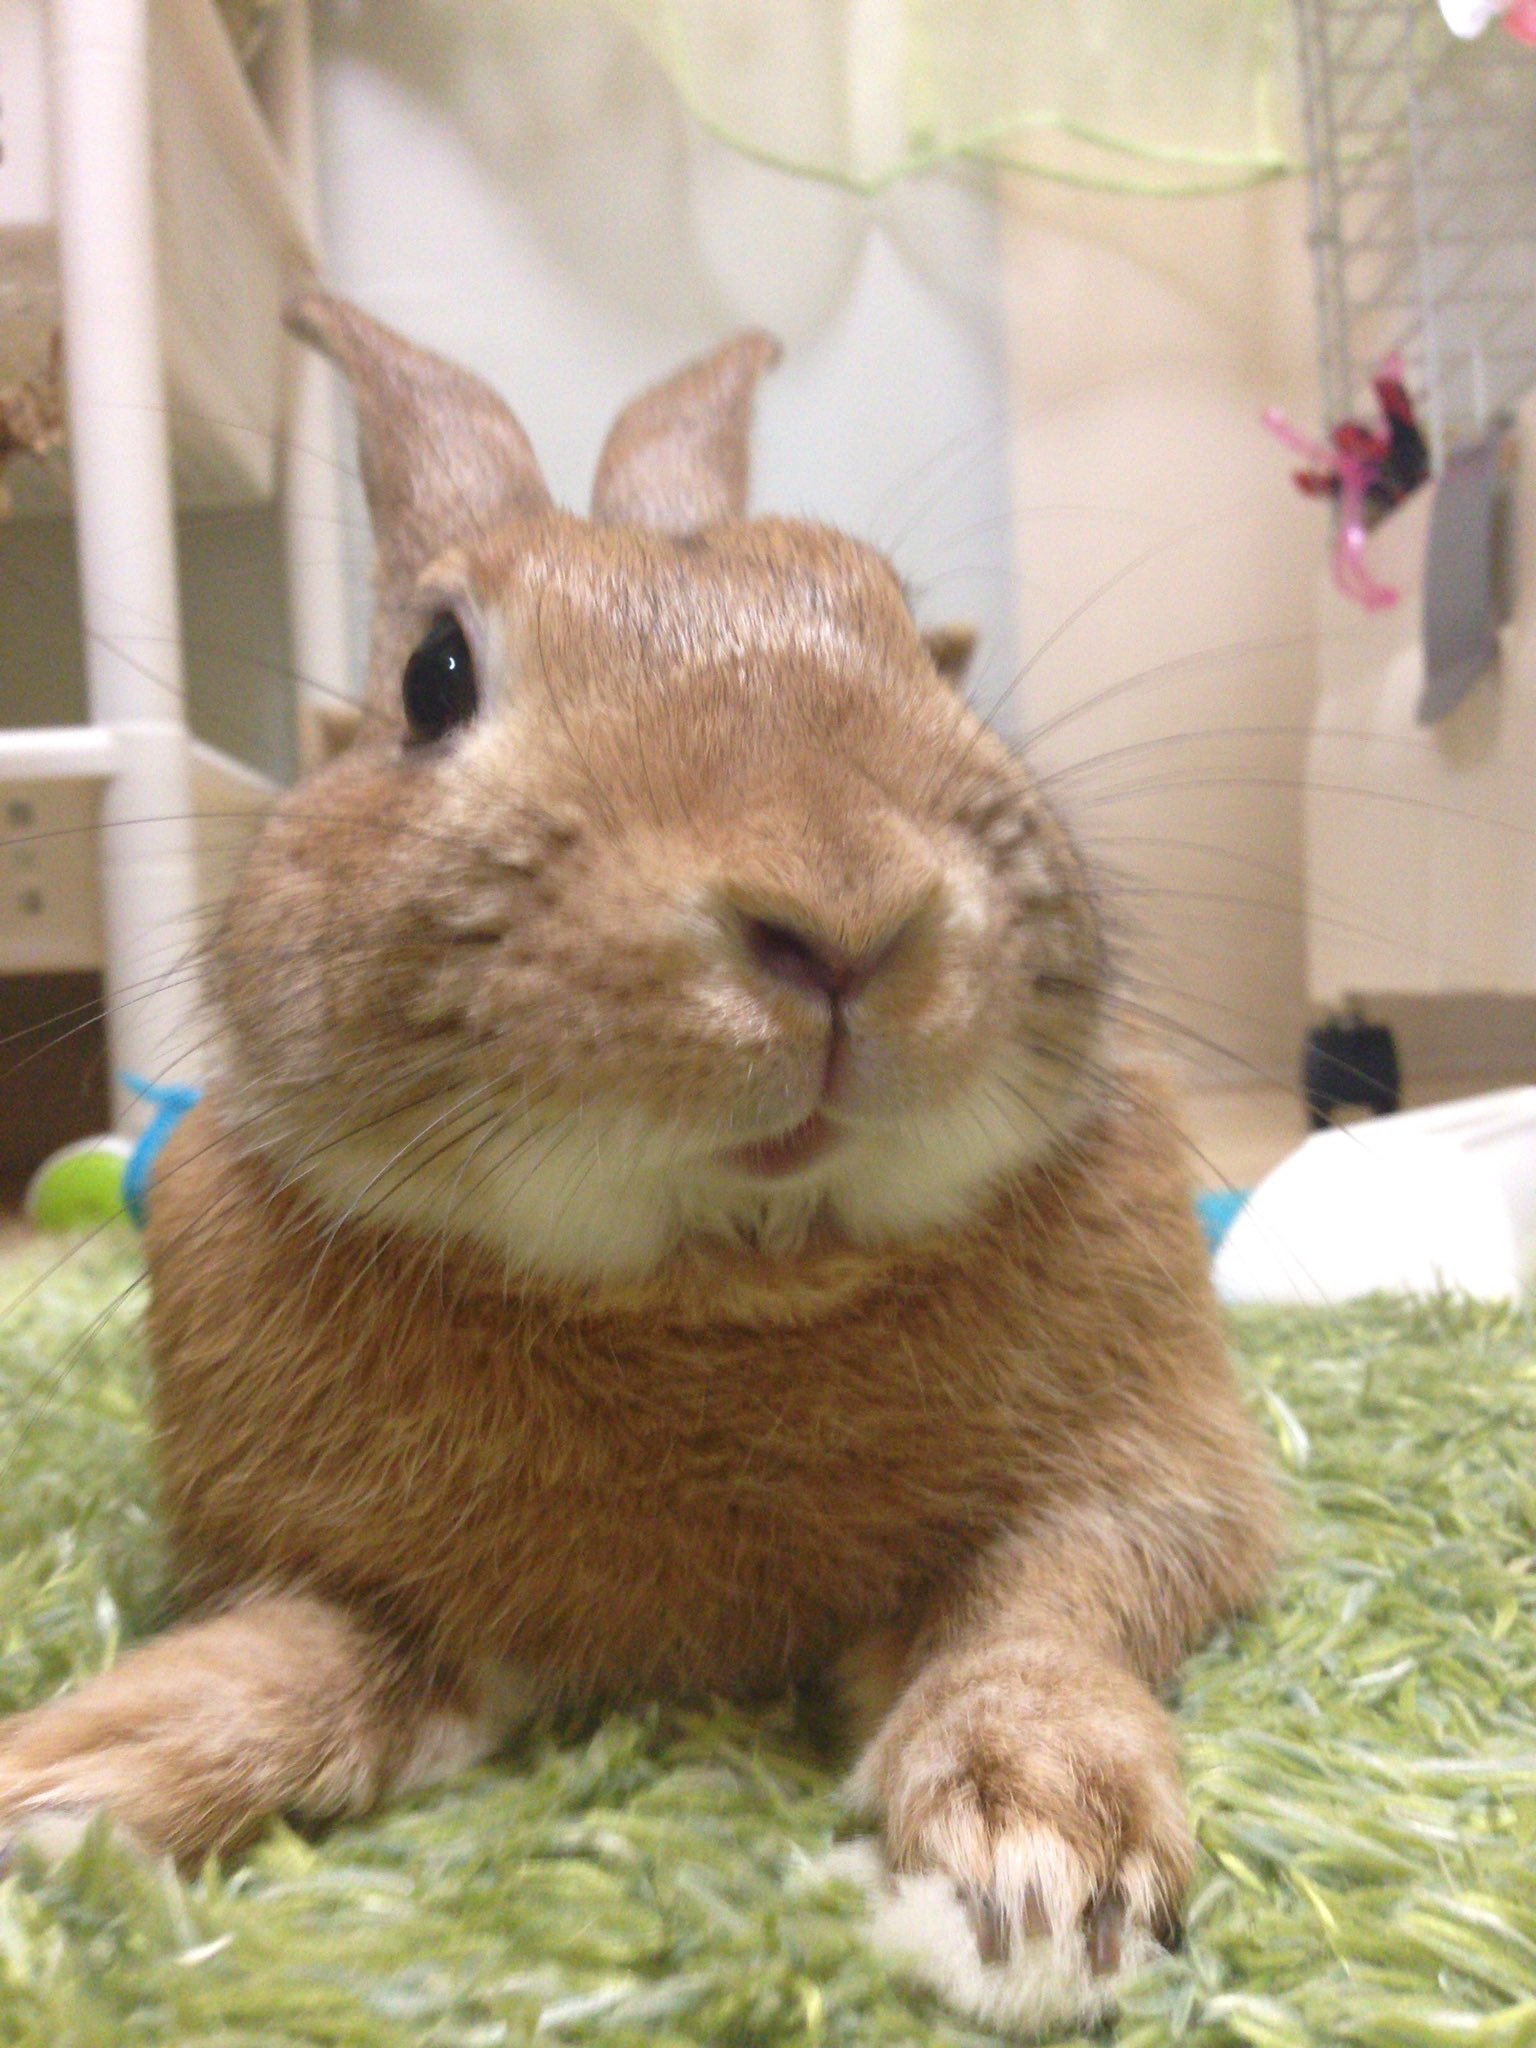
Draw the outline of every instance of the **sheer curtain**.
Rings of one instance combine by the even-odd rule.
[[[1284,0],[606,0],[638,32],[700,122],[733,146],[780,165],[870,191],[911,170],[963,155],[1110,189],[1173,192],[1235,186],[1296,167],[1298,151],[1290,54],[1290,11]]]

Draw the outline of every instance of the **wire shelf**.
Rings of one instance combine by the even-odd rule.
[[[1536,53],[1494,28],[1469,44],[1452,37],[1433,0],[1296,0],[1308,158],[1322,391],[1330,422],[1359,409],[1382,359],[1398,352],[1425,423],[1437,469],[1452,448],[1477,435],[1536,382]]]

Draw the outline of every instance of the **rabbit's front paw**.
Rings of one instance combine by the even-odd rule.
[[[1011,1646],[936,1664],[906,1693],[858,1766],[850,1789],[859,1806],[880,1823],[887,1874],[876,1913],[876,1938],[908,1958],[949,1999],[992,2024],[1037,2028],[1096,2019],[1112,2008],[1119,1983],[1173,1940],[1193,1857],[1168,1719],[1149,1691],[1128,1672],[1062,1651]]]

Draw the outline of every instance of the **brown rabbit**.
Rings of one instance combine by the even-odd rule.
[[[1192,1861],[1163,1686],[1193,1642],[1260,1589],[1276,1548],[1274,1497],[1232,1381],[1169,1110],[1109,1024],[1109,954],[1091,873],[1016,757],[949,688],[885,560],[832,531],[744,514],[750,399],[774,345],[748,333],[634,402],[607,439],[589,522],[554,509],[520,426],[487,388],[336,300],[308,294],[291,317],[352,379],[379,560],[368,713],[357,745],[276,806],[211,949],[219,1074],[160,1169],[148,1238],[162,1494],[188,1619],[87,1687],[0,1730],[0,1809],[13,1830],[62,1841],[100,1809],[145,1847],[190,1859],[243,1842],[272,1815],[349,1815],[487,1754],[531,1711],[654,1693],[751,1695],[830,1672],[864,1742],[851,1790],[879,1833],[892,1928],[977,2012],[1010,2023],[1091,2016],[1173,1926]]]

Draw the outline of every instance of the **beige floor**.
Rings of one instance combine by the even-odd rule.
[[[1308,1128],[1299,1095],[1274,1086],[1192,1093],[1184,1099],[1183,1112],[1196,1178],[1202,1187],[1250,1187],[1306,1138]],[[1494,1079],[1483,1073],[1474,1078],[1439,1077],[1421,1082],[1409,1092],[1408,1107],[1421,1106],[1530,1082],[1529,1072]]]
[[[1257,1087],[1192,1094],[1183,1103],[1183,1120],[1190,1139],[1193,1171],[1202,1187],[1250,1187],[1302,1141],[1308,1130],[1298,1094],[1278,1088]]]

